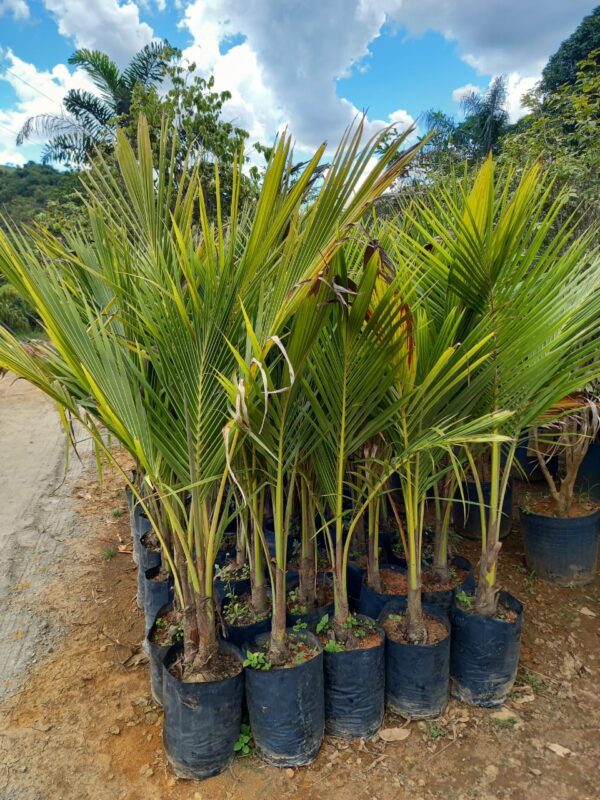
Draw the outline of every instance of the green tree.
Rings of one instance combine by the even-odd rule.
[[[501,161],[510,165],[518,171],[523,169],[525,159],[531,161],[537,158],[542,159],[550,172],[568,195],[569,201],[564,210],[564,214],[570,214],[583,203],[587,211],[581,223],[586,225],[600,213],[600,203],[598,197],[598,175],[600,171],[600,148],[598,144],[598,127],[600,119],[600,50],[596,50],[578,65],[576,78],[573,84],[564,83],[554,92],[545,95],[541,85],[524,97],[524,103],[532,112],[512,129],[502,142]]]
[[[566,84],[572,85],[576,83],[579,69],[578,64],[587,58],[591,52],[600,48],[600,6],[597,6],[589,15],[585,17],[573,34],[562,43],[556,52],[550,58],[542,73],[541,90],[544,95],[556,92],[561,85]]]
[[[173,152],[173,160],[168,165],[176,178],[183,173],[185,165],[198,168],[207,205],[207,212],[210,218],[216,213],[215,198],[219,193],[223,208],[230,206],[234,166],[241,158],[249,135],[246,131],[223,118],[223,106],[232,97],[229,91],[215,91],[213,76],[204,78],[196,74],[196,64],[173,60],[165,69],[165,78],[170,88],[165,92],[160,92],[156,86],[139,83],[133,93],[127,133],[133,138],[141,115],[148,121],[154,155],[158,157],[161,147]],[[256,193],[259,175],[255,168],[242,177],[240,189],[242,201]],[[217,188],[215,166],[219,164],[219,186]]]
[[[17,146],[34,136],[43,135],[50,137],[42,152],[42,163],[47,164],[52,162],[78,167],[88,162],[95,149],[99,147],[110,149],[114,144],[117,127],[124,125],[129,118],[134,92],[138,86],[148,89],[162,82],[168,61],[175,52],[167,41],[149,43],[134,56],[127,67],[121,71],[113,60],[102,51],[79,48],[69,59],[69,63],[84,70],[98,90],[98,94],[78,89],[70,89],[64,100],[64,110],[59,114],[43,114],[28,118],[17,137]]]

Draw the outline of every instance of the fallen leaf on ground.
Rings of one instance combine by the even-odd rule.
[[[393,742],[405,740],[410,734],[410,728],[393,727],[395,728],[387,728],[380,731],[378,736],[384,741],[389,742]]]
[[[491,714],[491,718],[502,721],[510,719],[514,719],[518,721],[519,719],[518,715],[510,709],[505,707]]]
[[[595,612],[594,612],[590,609],[584,606],[579,609],[579,613],[586,616],[591,617],[595,617],[597,616]]]
[[[546,743],[547,750],[548,749],[561,757],[564,757],[571,754],[572,751],[565,747],[559,744],[555,743]]]
[[[516,697],[514,701],[511,702],[511,705],[523,711],[522,704],[530,703],[536,700],[534,693],[528,694],[523,694]]]
[[[127,668],[136,668],[142,665],[149,663],[149,656],[145,652],[142,651],[135,653],[123,662],[123,666]]]

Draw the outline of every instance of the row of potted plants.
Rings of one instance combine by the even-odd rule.
[[[73,418],[85,427],[103,457],[116,461],[106,431],[135,459],[136,473],[128,482],[136,524],[134,546],[140,568],[139,605],[173,599],[177,639],[162,666],[165,748],[176,770],[202,778],[221,769],[223,748],[238,727],[244,678],[256,697],[276,697],[279,720],[262,740],[264,755],[275,762],[276,740],[311,730],[308,717],[320,715],[317,705],[305,704],[299,717],[289,685],[299,673],[315,699],[321,695],[320,646],[308,629],[290,630],[288,615],[314,615],[296,624],[321,625],[321,602],[329,604],[325,646],[342,657],[364,650],[368,625],[350,611],[351,551],[363,541],[367,572],[358,596],[383,595],[392,576],[380,557],[386,519],[394,520],[407,562],[399,576],[407,602],[381,621],[399,636],[404,653],[428,652],[447,627],[428,613],[421,590],[453,583],[448,547],[450,497],[470,506],[462,485],[472,479],[481,533],[481,555],[471,597],[465,585],[453,613],[453,653],[466,662],[506,673],[502,693],[515,675],[521,612],[517,599],[503,596],[497,582],[502,513],[518,446],[527,432],[566,418],[565,401],[599,376],[597,321],[600,303],[597,257],[591,245],[593,232],[577,236],[557,222],[565,198],[550,203],[541,166],[497,180],[490,156],[472,185],[457,184],[390,219],[377,219],[375,200],[404,173],[412,155],[400,137],[371,168],[384,133],[362,146],[362,122],[346,132],[316,192],[314,186],[325,145],[300,170],[293,167],[290,139],[283,135],[275,145],[255,207],[239,209],[239,168],[234,172],[231,197],[221,197],[216,169],[216,220],[210,220],[196,169],[174,175],[171,155],[164,150],[154,165],[147,127],[142,118],[135,148],[119,131],[119,181],[100,157],[83,184],[90,221],[87,239],[70,233],[63,242],[42,229],[28,238],[0,233],[0,270],[37,311],[50,341],[31,348],[0,330],[0,365],[37,385],[57,402],[69,432]],[[270,618],[269,632],[259,633],[243,658],[220,633],[249,611],[251,624]],[[472,702],[498,702],[499,694],[454,667],[459,695]],[[437,516],[432,563],[424,559],[425,512],[433,502]],[[233,571],[249,596],[243,609],[239,593],[221,603]],[[253,728],[259,740],[263,701],[248,702]],[[330,581],[319,580],[319,542],[330,570]],[[236,552],[235,563],[223,563],[223,541]]]

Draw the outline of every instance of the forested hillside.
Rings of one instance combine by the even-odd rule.
[[[30,222],[41,212],[45,210],[50,202],[62,200],[73,191],[77,183],[77,174],[70,172],[59,171],[48,165],[42,165],[31,161],[22,167],[0,166],[0,215],[4,218],[9,217],[18,224],[24,224]]]

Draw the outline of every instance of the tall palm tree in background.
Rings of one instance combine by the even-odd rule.
[[[164,78],[167,63],[177,51],[165,40],[148,44],[135,54],[123,72],[108,55],[98,50],[79,49],[69,58],[68,63],[84,70],[98,91],[97,95],[87,90],[71,89],[64,98],[64,111],[58,114],[43,114],[28,118],[17,137],[17,146],[34,136],[43,135],[50,137],[42,152],[42,163],[54,162],[80,168],[86,162],[95,148],[107,145],[111,147],[115,140],[116,128],[128,121],[134,89],[138,84],[148,88],[159,85]]]
[[[507,130],[509,119],[509,115],[506,109],[507,93],[506,79],[503,75],[493,79],[485,93],[472,91],[465,96],[462,101],[462,106],[465,113],[465,121],[458,126],[459,139],[462,139],[471,157],[478,158],[483,158],[491,151],[495,151],[500,138]]]

